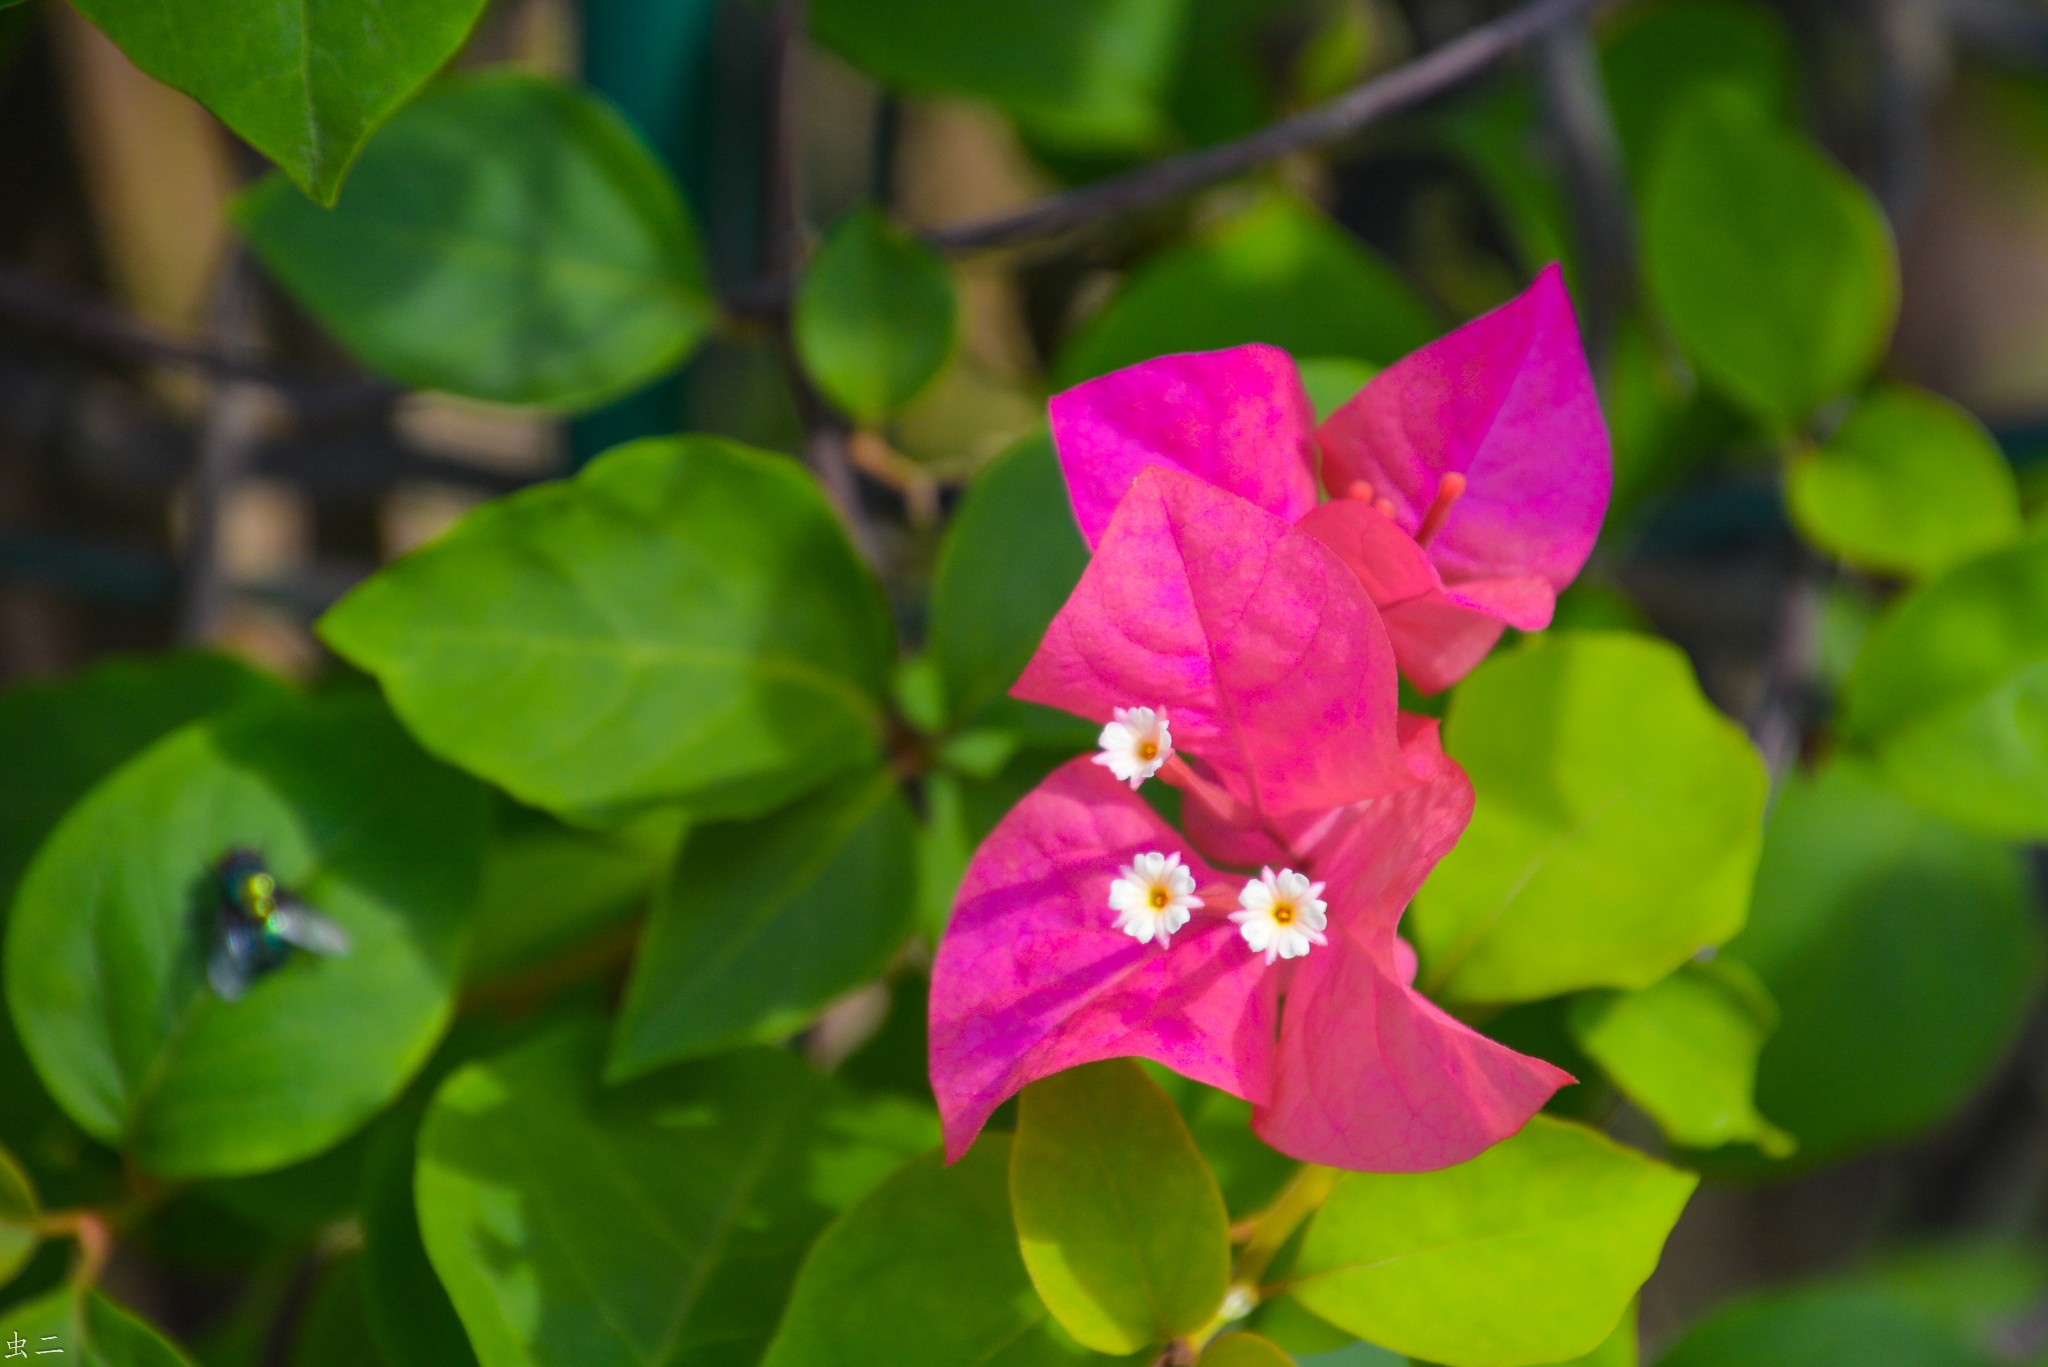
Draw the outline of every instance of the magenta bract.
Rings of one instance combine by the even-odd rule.
[[[930,1003],[930,1061],[949,1161],[963,1154],[995,1107],[1033,1080],[1083,1063],[1120,1056],[1149,1057],[1183,1074],[1249,1100],[1269,1096],[1276,987],[1226,919],[1198,916],[1165,948],[1140,943],[1115,929],[1107,912],[1109,885],[1134,855],[1147,851],[1178,852],[1204,889],[1226,884],[1141,798],[1085,757],[1065,764],[1022,800],[983,842],[969,866],[934,965]]]
[[[1592,547],[1612,482],[1606,435],[1561,279],[1553,267],[1520,297],[1389,368],[1316,430],[1299,379],[1285,354],[1266,346],[1161,358],[1082,385],[1052,400],[1053,430],[1079,525],[1096,554],[1012,692],[1105,723],[1122,709],[1153,708],[1170,722],[1142,771],[1182,789],[1182,835],[1104,768],[1081,757],[1058,769],[999,824],[972,859],[933,969],[931,1067],[950,1158],[963,1153],[997,1105],[1036,1078],[1102,1057],[1142,1056],[1252,1102],[1254,1131],[1291,1157],[1356,1170],[1421,1171],[1462,1162],[1514,1132],[1570,1077],[1459,1024],[1412,988],[1416,957],[1396,932],[1405,905],[1470,819],[1472,790],[1430,721],[1398,714],[1396,664],[1429,691],[1451,685],[1484,657],[1507,627],[1540,630]],[[1170,855],[1194,877],[1199,907],[1153,883]],[[1190,915],[1165,945],[1142,918]]]
[[[1536,631],[1548,625],[1556,594],[1574,578],[1594,544],[1613,482],[1608,438],[1562,276],[1552,265],[1523,294],[1389,367],[1314,430],[1299,379],[1285,354],[1263,345],[1157,358],[1073,388],[1051,401],[1052,429],[1078,522],[1091,545],[1099,539],[1116,504],[1148,464],[1189,473],[1317,534],[1355,571],[1382,612],[1399,665],[1424,692],[1447,688],[1483,658],[1507,626]],[[1317,476],[1332,501],[1318,508]]]
[[[1166,707],[1178,747],[1198,757],[1236,800],[1267,816],[1329,808],[1414,783],[1397,743],[1395,662],[1379,615],[1357,578],[1316,538],[1233,494],[1178,471],[1153,467],[1140,474],[1108,523],[1089,566],[1012,691],[1017,697],[1106,722],[1118,706]]]
[[[1119,1055],[1148,1058],[1256,1104],[1254,1128],[1270,1145],[1298,1159],[1361,1170],[1427,1170],[1463,1161],[1518,1129],[1569,1076],[1496,1044],[1442,1013],[1408,985],[1414,962],[1394,932],[1400,912],[1427,871],[1463,830],[1472,802],[1464,772],[1442,755],[1433,721],[1404,718],[1411,761],[1429,777],[1402,792],[1294,822],[1294,839],[1264,835],[1293,864],[1329,881],[1330,943],[1293,966],[1265,964],[1221,914],[1245,877],[1219,873],[1129,789],[1083,758],[1066,764],[1017,805],[976,852],[934,966],[930,1016],[932,1073],[950,1159],[962,1155],[995,1107],[1033,1080],[1082,1063]],[[1150,850],[1181,854],[1211,903],[1164,949],[1116,932],[1106,911],[1109,883],[1134,854]],[[1285,1013],[1276,1023],[1275,1002],[1285,990]]]

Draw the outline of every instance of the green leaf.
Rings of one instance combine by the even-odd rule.
[[[1659,1361],[1659,1367],[1823,1367],[1971,1367],[1990,1367],[1993,1360],[1976,1352],[1944,1325],[1883,1293],[1867,1289],[1825,1286],[1753,1297],[1722,1308],[1697,1325]]]
[[[1163,134],[1162,104],[1177,52],[1184,0],[1035,0],[1035,4],[955,3],[950,0],[819,0],[810,7],[815,37],[887,85],[915,93],[966,96],[991,103],[1041,141],[1078,150],[1143,149]]]
[[[590,1020],[453,1074],[436,1096],[420,1135],[416,1191],[424,1244],[485,1367],[753,1367],[773,1330],[804,1247],[832,1215],[937,1136],[935,1117],[902,1101],[853,1102],[787,1052],[761,1049],[723,1055],[614,1088],[601,1087],[602,1025]]]
[[[391,1099],[427,1056],[447,1019],[481,855],[486,804],[479,785],[426,759],[373,699],[346,695],[319,702],[243,710],[175,731],[96,787],[59,825],[23,879],[6,945],[7,998],[22,1039],[50,1091],[90,1134],[125,1146],[142,1166],[165,1177],[225,1176],[283,1166],[328,1148]],[[338,923],[352,941],[348,954],[327,959],[299,952],[233,1004],[216,997],[204,979],[212,916],[211,865],[235,845],[261,850],[282,883]]]
[[[1216,1088],[1186,1078],[1148,1060],[1142,1064],[1148,1076],[1173,1099],[1224,1196],[1226,1208],[1237,1219],[1247,1218],[1267,1208],[1299,1169],[1299,1163],[1267,1146],[1250,1128],[1253,1104]]]
[[[824,394],[854,418],[868,425],[879,424],[916,395],[938,372],[953,347],[957,307],[946,267],[929,248],[892,226],[878,209],[865,205],[839,222],[824,238],[804,270],[795,295],[792,323],[795,345],[806,369]]]
[[[1778,429],[1792,429],[1824,403],[1857,386],[1882,354],[1898,302],[1897,266],[1888,229],[1870,194],[1797,135],[1773,124],[1740,97],[1719,89],[1702,92],[1671,113],[1650,180],[1644,211],[1644,253],[1653,298],[1695,363],[1712,382],[1757,416]]]
[[[1748,0],[1669,0],[1665,3],[1630,10],[1609,29],[1600,61],[1615,126],[1631,173],[1638,183],[1653,164],[1673,113],[1704,87],[1714,87],[1741,99],[1760,114],[1780,119],[1792,109],[1796,58],[1791,37],[1778,13]]]
[[[617,114],[592,96],[530,74],[499,71],[450,80],[407,109],[372,143],[334,210],[314,206],[276,177],[257,185],[235,205],[235,217],[269,271],[364,364],[403,384],[497,401],[574,409],[592,407],[675,367],[705,334],[713,314],[692,224],[673,182]]]
[[[1926,815],[1880,787],[1860,765],[1837,761],[1813,776],[1788,779],[1767,831],[1750,924],[1728,948],[1758,972],[1778,1003],[1782,1021],[1758,1062],[1758,1107],[1799,1138],[1801,1162],[1819,1162],[1871,1143],[1914,1133],[1946,1117],[1988,1074],[2022,1024],[2041,980],[2042,950],[2025,867],[2014,850]]]
[[[377,1125],[363,1175],[360,1218],[364,1245],[359,1261],[360,1292],[367,1328],[383,1367],[473,1367],[477,1360],[448,1295],[428,1259],[416,1211],[414,1181],[422,1106],[410,1101]]]
[[[290,695],[284,684],[226,656],[200,653],[172,653],[144,659],[118,659],[71,679],[19,688],[0,695],[0,909],[11,901],[17,882],[38,847],[64,814],[91,786],[150,743],[186,723],[242,704],[281,701]]]
[[[1856,744],[1873,753],[1886,778],[1919,804],[1952,820],[1995,834],[2036,839],[2048,834],[2048,527],[2019,543],[1965,563],[1897,601],[1869,632],[1844,688],[1841,728]]]
[[[1638,1367],[1639,1355],[1639,1335],[1637,1305],[1633,1301],[1610,1336],[1588,1354],[1571,1360],[1560,1367]]]
[[[1106,1353],[1124,1354],[1192,1332],[1208,1324],[1222,1300],[1230,1277],[1229,1223],[1220,1190],[1173,1102],[1133,1059],[1114,1059],[1064,1071],[1034,1083],[1023,1092],[1010,1169],[1010,1196],[1024,1263],[1040,1296],[1061,1324],[1082,1344]]]
[[[185,1358],[158,1331],[95,1291],[81,1294],[67,1287],[25,1305],[10,1308],[6,1314],[5,1333],[22,1337],[31,1356],[51,1347],[61,1349],[66,1367],[190,1367]]]
[[[146,73],[197,98],[245,140],[271,158],[309,195],[329,204],[368,136],[460,48],[483,8],[483,0],[420,0],[368,9],[347,0],[227,0],[196,7],[174,7],[143,0],[78,0],[77,6]]]
[[[929,637],[943,682],[946,714],[956,725],[970,722],[1006,694],[1080,577],[1088,561],[1050,437],[1041,431],[1018,442],[977,476],[950,523],[939,552],[931,592]]]
[[[341,655],[379,678],[398,713],[427,747],[531,804],[573,818],[683,802],[705,818],[758,816],[878,752],[892,641],[883,599],[811,478],[792,461],[711,437],[636,441],[600,457],[572,480],[527,490],[477,509],[441,538],[369,579],[321,619],[322,638]]]
[[[1666,976],[1700,948],[1727,940],[1742,924],[1758,848],[1768,776],[1743,733],[1706,703],[1684,655],[1668,643],[1633,633],[1551,633],[1487,660],[1455,692],[1446,726],[1446,746],[1470,774],[1477,805],[1465,835],[1426,884],[1412,914],[1427,990],[1467,1001],[1523,1002],[1594,986],[1644,987]]]
[[[1385,364],[1429,341],[1441,329],[1399,275],[1375,253],[1302,201],[1276,193],[1192,241],[1155,255],[1134,272],[1117,295],[1066,344],[1056,365],[1057,382],[1066,386],[1160,354],[1264,341],[1304,356],[1338,356]]]
[[[1592,1130],[1538,1115],[1520,1133],[1461,1166],[1420,1174],[1349,1174],[1341,1180],[1310,1226],[1293,1274],[1294,1293],[1316,1314],[1379,1345],[1453,1367],[1517,1367],[1587,1354],[1611,1335],[1635,1292],[1654,1269],[1663,1243],[1698,1179],[1615,1144]]]
[[[486,852],[472,938],[465,966],[466,981],[487,981],[553,962],[645,909],[685,834],[687,823],[681,811],[657,808],[620,829],[598,832],[572,828],[532,808],[502,800]]]
[[[1295,1360],[1270,1341],[1256,1334],[1238,1331],[1214,1341],[1199,1360],[1202,1367],[1292,1367]]]
[[[328,1262],[296,1328],[292,1367],[388,1367],[370,1330],[363,1286],[365,1257],[355,1255]],[[461,1356],[445,1360],[451,1367],[465,1361]]]
[[[0,1148],[0,1285],[6,1284],[18,1274],[41,1242],[41,1210],[31,1181],[10,1153]]]
[[[2021,530],[2018,491],[2010,466],[1988,433],[1964,410],[1932,393],[1901,385],[1881,387],[1865,397],[1825,445],[1796,457],[1788,472],[1786,491],[1790,512],[1807,540],[1860,568],[1921,578],[2018,538]]]
[[[912,931],[916,901],[915,821],[890,771],[878,769],[850,777],[786,809],[749,822],[702,825],[690,837],[657,900],[640,946],[608,1059],[607,1076],[616,1082],[659,1065],[744,1043],[777,1041],[803,1027],[819,1008],[860,983],[879,976]]]
[[[1734,1141],[1749,1141],[1776,1158],[1790,1153],[1794,1143],[1755,1110],[1754,1096],[1757,1056],[1777,1022],[1775,1004],[1751,972],[1725,955],[1712,962],[1684,965],[1663,981],[1633,992],[1588,994],[1574,1000],[1569,1018],[1573,1038],[1631,1100],[1643,1109],[1675,1144],[1710,1149]]]
[[[761,1367],[957,1367],[968,1362],[1003,1367],[1057,1367],[1086,1357],[1056,1337],[1044,1306],[1034,1293],[1013,1234],[1006,1176],[1010,1163],[1009,1137],[986,1132],[962,1161],[948,1167],[937,1152],[917,1158],[895,1173],[824,1233],[806,1258],[786,1314]]]

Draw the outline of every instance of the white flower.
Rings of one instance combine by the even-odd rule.
[[[1278,959],[1306,956],[1312,946],[1328,944],[1323,932],[1327,924],[1326,903],[1319,897],[1326,886],[1288,868],[1276,873],[1270,868],[1263,868],[1258,879],[1248,882],[1239,897],[1240,910],[1229,914],[1232,921],[1238,923],[1245,942],[1255,954],[1263,951],[1269,964]]]
[[[1116,927],[1144,944],[1156,938],[1162,947],[1168,945],[1170,935],[1187,923],[1191,910],[1204,906],[1204,900],[1195,894],[1196,883],[1192,871],[1181,863],[1178,853],[1147,852],[1138,854],[1110,886],[1109,907],[1118,914]]]
[[[1104,726],[1097,739],[1102,751],[1092,758],[1136,790],[1145,779],[1155,775],[1172,755],[1172,742],[1167,714],[1164,708],[1115,708],[1113,720]]]

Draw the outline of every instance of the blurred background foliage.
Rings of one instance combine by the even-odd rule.
[[[335,4],[308,41],[335,61],[274,90],[290,46],[225,48],[269,7],[32,0],[0,8],[0,109],[10,130],[0,241],[0,848],[12,1017],[57,1020],[97,931],[78,914],[107,868],[265,837],[288,877],[372,927],[361,998],[286,997],[261,1027],[299,1062],[262,1081],[294,1121],[236,1120],[238,1039],[130,1014],[99,1034],[40,1023],[37,1054],[79,1061],[59,1080],[1,1027],[0,1246],[13,1307],[58,1284],[69,1244],[37,1241],[41,1208],[118,1211],[107,1289],[208,1365],[553,1361],[476,1329],[522,1293],[478,1243],[503,1236],[482,1173],[578,1173],[553,1199],[590,1229],[631,1231],[601,1308],[639,1334],[631,1287],[716,1275],[698,1331],[733,1363],[759,1360],[806,1241],[935,1134],[923,1077],[921,967],[970,850],[1013,800],[1089,736],[1004,692],[1083,563],[1040,416],[1049,391],[1159,353],[1265,340],[1294,352],[1325,411],[1380,367],[1565,262],[1615,435],[1616,500],[1593,565],[1560,606],[1561,641],[1491,663],[1436,710],[1484,795],[1509,793],[1569,743],[1616,767],[1656,753],[1673,790],[1624,793],[1634,825],[1539,832],[1600,873],[1501,892],[1502,868],[1460,848],[1416,904],[1425,984],[1499,1036],[1579,1075],[1555,1106],[1707,1174],[1636,1311],[1646,1357],[1679,1366],[2048,1363],[2048,1019],[2041,1014],[2040,844],[2048,824],[2048,14],[2020,0],[1637,0],[1573,15],[1413,107],[1216,183],[1008,241],[1003,215],[1249,135],[1437,48],[1492,16],[1466,0],[812,0],[432,0],[388,52],[358,53]],[[574,742],[489,701],[505,660],[447,646],[418,604],[510,624],[565,615],[559,556],[619,632],[772,642],[835,681],[782,699],[785,734],[721,734],[687,689],[619,696],[610,678],[551,698]],[[1227,1098],[1163,1076],[1240,1219],[1285,1178]],[[688,1212],[744,1187],[773,1236],[737,1255],[639,1227],[644,1209]],[[1286,1300],[1258,1326],[1304,1362],[1394,1361]],[[119,1307],[91,1302],[96,1361],[176,1361]],[[711,1096],[725,1142],[648,1150],[650,1125]],[[1740,835],[1751,763],[1724,717],[1748,732],[1774,785],[1762,846]],[[1630,935],[1631,959],[1573,960],[1578,925]],[[1540,737],[1519,722],[1569,677],[1577,709]],[[714,612],[688,594],[720,557],[746,574]],[[548,482],[637,437],[632,452],[448,527],[487,498]],[[860,1208],[879,1221],[932,1177],[912,1165]],[[587,1273],[574,1246],[530,1265],[547,1285]],[[605,1162],[661,1181],[634,1197],[589,1175]],[[312,622],[380,565],[433,540],[321,623]],[[823,931],[788,911],[827,894],[847,910]],[[685,757],[645,753],[653,732],[702,734]],[[803,1295],[774,1361],[802,1362]],[[800,456],[820,484],[731,443]],[[1626,1328],[1586,1362],[1633,1362]],[[879,1234],[835,1224],[834,1258]]]

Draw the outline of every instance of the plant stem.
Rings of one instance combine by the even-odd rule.
[[[1011,214],[926,233],[927,240],[940,251],[961,252],[997,247],[1054,234],[1196,190],[1295,153],[1336,142],[1383,118],[1412,107],[1473,76],[1540,35],[1592,8],[1592,0],[1539,0],[1471,30],[1443,46],[1298,115],[1267,126],[1241,138],[1168,159],[1037,202]]]

